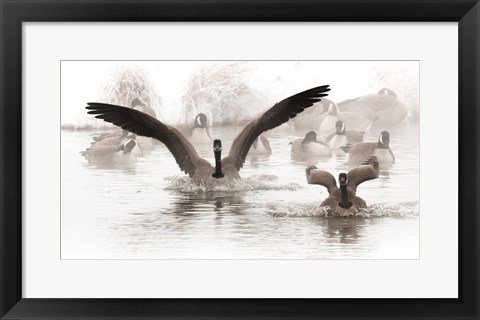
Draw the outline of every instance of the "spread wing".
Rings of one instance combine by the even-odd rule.
[[[134,109],[115,105],[100,103],[88,103],[87,109],[89,114],[95,115],[95,117],[116,125],[122,128],[138,135],[157,139],[163,143],[170,150],[181,170],[192,176],[200,162],[206,161],[199,157],[196,151],[189,141],[175,128],[164,124],[150,115]]]
[[[235,139],[233,143],[228,156],[222,160],[222,164],[230,160],[238,171],[242,167],[248,152],[254,140],[263,132],[274,128],[286,122],[300,113],[305,109],[310,107],[315,103],[321,100],[320,98],[329,95],[325,93],[331,90],[325,85],[310,89],[300,93],[296,94],[277,103],[258,118],[249,122]]]
[[[355,191],[358,185],[366,181],[378,178],[379,174],[379,164],[376,156],[372,156],[364,162],[359,166],[351,170],[347,173],[348,185]]]
[[[336,188],[337,188],[336,183],[334,176],[330,173],[324,170],[318,169],[314,166],[310,166],[306,168],[307,182],[310,184],[317,184],[326,187],[330,195]]]

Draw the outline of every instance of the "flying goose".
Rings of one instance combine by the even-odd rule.
[[[379,164],[376,157],[372,156],[359,166],[351,170],[347,173],[339,173],[339,187],[337,187],[336,181],[333,175],[326,171],[319,169],[313,165],[306,168],[306,176],[308,184],[318,184],[326,187],[329,195],[321,204],[322,207],[329,207],[338,214],[357,213],[360,208],[367,208],[366,201],[356,195],[357,187],[362,183],[366,181],[378,178],[379,174]]]
[[[349,144],[353,144],[363,142],[364,132],[357,131],[351,130],[346,130],[346,127],[343,121],[339,120],[336,123],[336,132],[327,137],[326,141],[329,147],[333,151],[341,151],[339,152],[344,153],[340,148]]]
[[[291,152],[291,156],[292,160],[301,161],[314,161],[323,158],[329,158],[333,155],[327,144],[321,141],[317,141],[317,134],[313,131],[308,131],[304,138],[295,139],[292,143]]]
[[[219,185],[228,183],[234,180],[240,179],[239,171],[242,167],[248,152],[253,142],[262,132],[272,129],[289,120],[324,97],[329,90],[328,85],[324,85],[296,94],[277,103],[259,117],[249,122],[234,140],[228,156],[221,159],[222,144],[219,139],[214,140],[213,145],[215,160],[215,166],[211,165],[206,159],[200,158],[192,144],[174,127],[167,125],[144,113],[130,108],[102,103],[88,103],[88,113],[138,135],[155,138],[163,142],[173,155],[181,170],[188,174],[193,182],[197,184],[210,184]]]
[[[381,167],[387,167],[395,163],[395,157],[390,147],[390,135],[388,131],[382,131],[379,136],[378,142],[365,142],[357,143],[352,145],[348,145],[341,148],[348,153],[348,162],[355,165],[361,163],[370,157],[374,155],[377,159]]]

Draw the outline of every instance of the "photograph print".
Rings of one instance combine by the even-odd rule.
[[[399,259],[419,259],[420,178],[419,149],[419,61],[105,61],[65,60],[60,62],[61,76],[61,238],[60,259]]]

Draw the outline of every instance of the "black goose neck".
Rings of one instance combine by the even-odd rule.
[[[341,194],[341,201],[339,204],[340,207],[347,209],[351,207],[352,206],[352,202],[348,201],[348,196],[347,187],[346,185],[342,185],[340,186]]]
[[[383,144],[380,142],[377,143],[377,148],[380,149],[389,149],[389,145],[387,144]]]
[[[212,177],[216,178],[220,178],[224,177],[224,175],[222,171],[221,162],[221,152],[220,150],[216,150],[214,151],[215,157],[215,171],[212,175]]]

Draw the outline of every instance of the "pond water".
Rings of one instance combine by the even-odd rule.
[[[306,134],[289,130],[267,132],[274,153],[268,158],[248,157],[240,173],[243,180],[233,187],[208,190],[191,184],[187,176],[182,173],[168,150],[159,143],[150,155],[138,159],[134,167],[127,169],[102,169],[91,166],[79,153],[91,144],[93,131],[62,131],[61,196],[61,259],[419,259],[419,160],[418,127],[406,126],[391,132],[391,147],[396,157],[396,164],[388,170],[381,170],[379,178],[362,184],[357,192],[370,207],[354,217],[327,216],[325,210],[318,205],[329,195],[324,187],[306,184],[305,169],[308,163],[291,160],[289,142]],[[317,161],[317,167],[330,171],[334,176],[349,170],[345,156],[334,156],[330,159]],[[227,154],[234,137],[242,128],[212,128],[213,138],[221,137],[225,154]],[[213,162],[213,150],[209,146],[198,149],[200,155]],[[367,135],[364,141],[377,141],[377,136]]]

